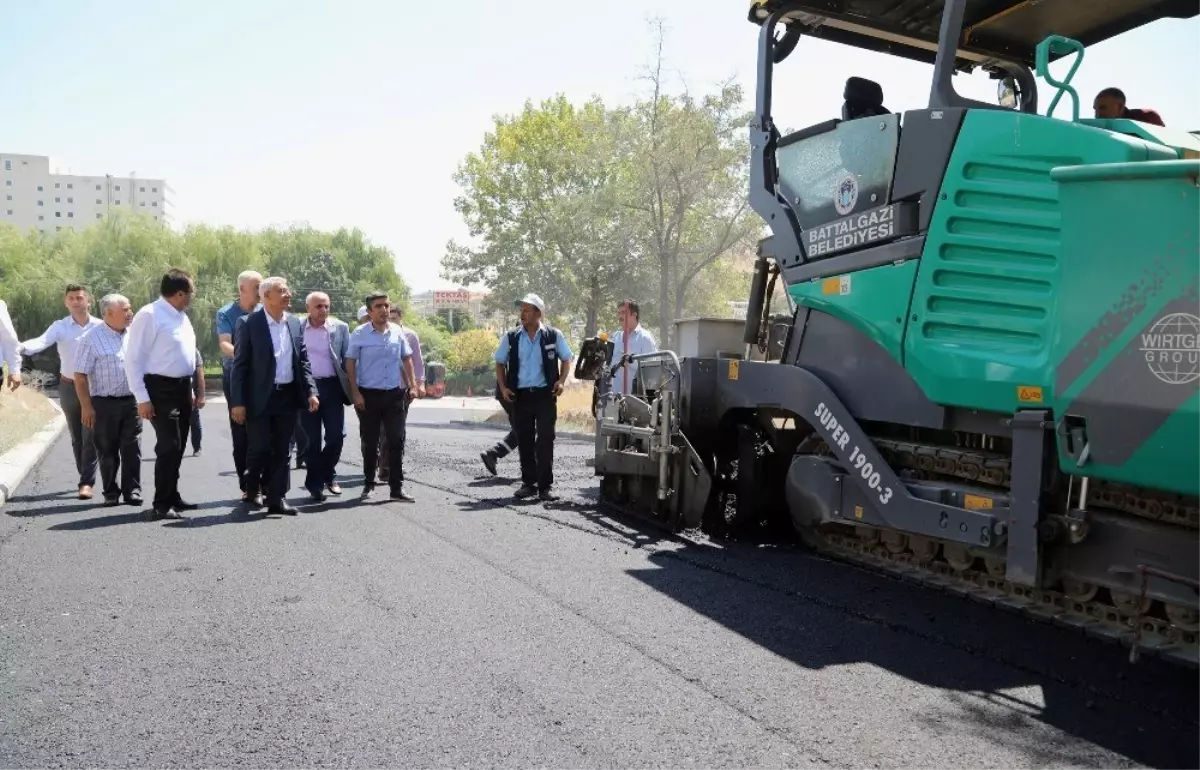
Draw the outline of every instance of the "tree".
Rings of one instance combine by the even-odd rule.
[[[293,307],[302,308],[308,294],[315,291],[323,292],[329,295],[331,302],[330,313],[345,318],[353,318],[361,301],[358,297],[353,283],[346,274],[345,270],[330,251],[322,249],[306,259],[291,267],[287,277],[294,296]]]
[[[236,297],[236,276],[247,268],[284,276],[300,296],[292,308],[300,311],[306,290],[319,289],[332,295],[335,312],[348,321],[368,290],[386,290],[393,299],[407,305],[410,290],[395,270],[394,256],[385,248],[369,244],[358,230],[330,233],[307,228],[253,232],[194,224],[179,234],[145,217],[116,212],[78,232],[66,230],[48,235],[0,224],[0,297],[7,302],[19,335],[25,339],[39,334],[50,322],[63,316],[62,291],[68,282],[84,282],[96,298],[112,292],[124,294],[136,308],[156,298],[162,274],[173,265],[191,271],[197,288],[189,312],[206,365],[215,365],[219,359],[214,317],[218,308]],[[39,368],[53,367],[54,352],[36,361]],[[444,338],[430,332],[435,347]]]
[[[499,342],[497,335],[485,330],[477,329],[453,335],[449,341],[445,363],[449,372],[458,374],[487,368],[491,364]]]
[[[481,246],[476,249],[450,241],[443,262],[443,276],[462,284],[485,283],[492,291],[494,308],[530,291],[537,291],[558,314],[582,314],[592,334],[602,305],[613,302],[625,287],[636,281],[637,260],[630,260],[630,238],[616,194],[623,180],[632,178],[628,154],[620,150],[627,113],[607,110],[601,100],[595,98],[578,109],[560,95],[535,107],[528,101],[521,115],[496,118],[479,152],[469,154],[454,176],[463,191],[454,205]]]
[[[669,331],[698,275],[724,255],[747,245],[762,229],[762,223],[747,205],[749,147],[746,130],[752,114],[742,111],[743,91],[736,85],[724,85],[717,94],[695,99],[688,92],[674,98],[665,94],[663,45],[665,37],[661,21],[656,22],[656,60],[648,76],[653,88],[651,99],[637,104],[632,112],[640,128],[634,132],[637,175],[628,204],[640,216],[639,229],[647,256],[657,275],[660,344],[669,346]]]

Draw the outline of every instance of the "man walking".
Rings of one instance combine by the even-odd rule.
[[[7,380],[10,391],[15,391],[21,384],[21,372],[22,360],[20,352],[20,344],[5,302],[0,299],[0,361],[6,362],[8,367]]]
[[[537,294],[528,294],[515,304],[520,308],[520,328],[512,330],[502,337],[495,355],[496,375],[503,400],[513,403],[523,484],[514,495],[520,500],[536,494],[542,502],[558,499],[551,492],[552,483],[553,447],[557,414],[557,400],[567,380],[573,355],[561,332],[543,323],[544,303]]]
[[[172,267],[160,281],[160,298],[138,310],[129,326],[125,365],[128,383],[137,401],[138,414],[144,419],[150,420],[156,434],[155,487],[151,519],[168,518],[179,519],[183,511],[193,510],[198,506],[183,501],[178,489],[179,471],[188,437],[192,407],[204,406],[204,387],[202,375],[197,381],[197,392],[193,396],[193,379],[199,369],[195,332],[186,313],[195,292],[194,282],[187,271]]]
[[[498,380],[495,392],[495,397],[499,402],[506,415],[510,428],[504,437],[492,447],[481,453],[480,457],[485,467],[492,476],[497,475],[497,462],[518,448],[518,437],[514,415],[513,404],[503,398],[501,385]]]
[[[370,323],[357,327],[351,335],[345,358],[352,399],[359,416],[360,435],[363,451],[364,484],[362,496],[366,500],[374,495],[380,431],[381,427],[389,445],[389,483],[392,500],[415,502],[403,489],[404,412],[415,391],[401,387],[401,368],[407,384],[416,382],[412,359],[413,352],[399,327],[389,322],[390,303],[387,293],[377,292],[367,296],[366,301]]]
[[[318,411],[319,403],[299,319],[287,312],[292,295],[285,278],[274,276],[263,280],[260,286],[262,306],[242,319],[235,330],[235,352],[231,378],[231,417],[237,422],[245,424],[247,435],[247,476],[251,481],[262,479],[266,485],[266,504],[270,514],[296,515],[297,510],[286,502],[285,497],[290,486],[289,441],[296,424],[298,410],[304,406],[310,412]],[[250,503],[256,507],[259,503],[257,491],[251,488]]]
[[[343,447],[345,434],[345,407],[351,403],[349,381],[345,372],[345,358],[349,342],[349,328],[346,323],[330,316],[331,297],[322,292],[312,292],[306,299],[307,317],[301,325],[320,404],[317,412],[301,412],[302,427],[307,439],[306,477],[304,485],[313,499],[319,502],[325,500],[325,491],[339,496],[342,490],[336,480],[336,467]],[[324,432],[324,446],[322,446],[322,428]]]
[[[423,398],[425,394],[424,387],[424,366],[419,337],[415,331],[403,324],[403,312],[400,306],[392,304],[389,314],[390,322],[399,327],[411,350],[415,383],[407,379],[402,370],[400,387],[409,391],[409,397],[403,401],[402,418],[405,428],[401,435],[406,437],[406,427],[409,408],[414,398]],[[379,445],[379,482],[388,484],[390,471],[389,448],[386,436],[381,434]],[[406,438],[401,438],[401,452]]]
[[[64,302],[69,314],[51,324],[42,335],[22,343],[21,350],[26,356],[38,353],[57,344],[60,366],[59,398],[71,437],[72,449],[78,476],[78,498],[92,499],[97,467],[97,459],[92,431],[82,426],[81,407],[73,380],[75,351],[79,339],[84,333],[101,324],[100,320],[89,313],[90,298],[84,286],[72,283],[66,287]]]
[[[125,370],[125,364],[129,334],[127,329],[133,317],[131,306],[127,298],[119,294],[110,294],[101,298],[99,308],[104,321],[80,337],[75,353],[74,382],[81,407],[81,422],[93,432],[98,459],[104,503],[108,507],[120,504],[122,495],[126,504],[141,506],[141,444],[142,422]]]
[[[222,375],[222,387],[227,409],[230,415],[229,420],[233,450],[233,457],[243,501],[247,501],[252,493],[258,491],[257,487],[252,488],[246,484],[246,461],[247,443],[245,426],[233,421],[230,397],[230,377],[235,349],[233,337],[238,320],[259,308],[259,288],[263,277],[257,271],[247,270],[239,275],[237,281],[238,299],[223,306],[216,313],[216,332],[221,353]]]

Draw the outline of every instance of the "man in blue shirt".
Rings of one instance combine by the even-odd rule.
[[[544,303],[537,294],[528,294],[515,304],[520,308],[520,327],[504,335],[495,354],[496,376],[502,400],[513,404],[523,484],[514,495],[519,499],[529,498],[536,494],[542,502],[558,499],[551,492],[552,481],[553,447],[557,414],[557,400],[567,380],[573,355],[561,332],[543,323]]]
[[[408,401],[416,396],[416,388],[407,386],[416,382],[412,358],[413,352],[402,329],[388,320],[391,304],[386,293],[376,292],[365,297],[369,320],[351,333],[345,356],[346,372],[354,405],[358,413],[363,455],[364,484],[362,498],[370,499],[374,493],[379,452],[379,438],[381,427],[387,439],[389,467],[388,478],[391,499],[406,502],[415,502],[403,489],[403,457],[405,438],[405,413]],[[401,382],[402,367],[404,378]]]
[[[230,378],[235,350],[233,338],[237,320],[259,308],[259,287],[263,279],[260,273],[249,269],[238,276],[238,299],[219,308],[216,315],[216,332],[221,353],[222,375],[222,387],[228,410],[230,401]],[[247,501],[251,495],[260,492],[258,488],[248,489],[245,477],[247,448],[246,424],[234,422],[231,415],[229,419],[233,449],[233,456],[243,501]]]

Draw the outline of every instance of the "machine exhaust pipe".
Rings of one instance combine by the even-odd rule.
[[[766,289],[768,277],[768,264],[767,257],[761,253],[761,247],[760,252],[754,263],[754,272],[751,285],[746,316],[743,338],[744,343],[748,345],[758,345],[762,319],[763,308],[766,296]]]

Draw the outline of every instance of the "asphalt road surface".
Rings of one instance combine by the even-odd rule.
[[[74,498],[69,442],[61,439],[0,516],[0,766],[551,766],[823,766],[868,767],[1197,766],[1197,676],[1150,659],[1129,666],[1125,651],[1060,630],[814,556],[793,545],[724,545],[664,537],[598,509],[584,443],[559,442],[556,467],[560,504],[513,502],[515,459],[503,460],[500,480],[485,477],[477,453],[497,432],[446,427],[435,410],[415,411],[406,464],[417,504],[356,503],[361,481],[356,427],[352,424],[342,471],[346,495],[285,518],[240,512],[222,406],[206,409],[203,454],[185,459],[182,494],[203,507],[184,522],[145,522],[129,508],[106,509]],[[147,428],[143,477],[152,492],[152,432]]]

